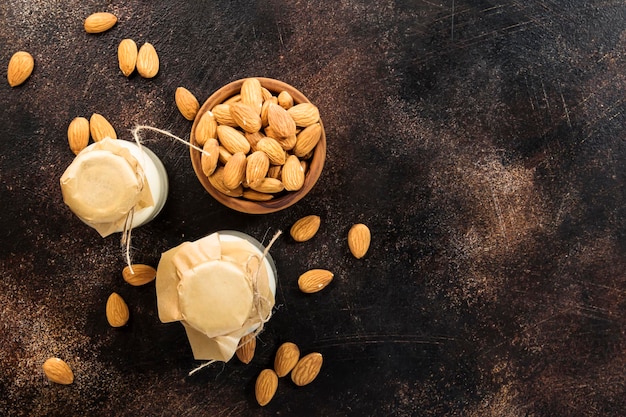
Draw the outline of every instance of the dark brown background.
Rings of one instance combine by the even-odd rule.
[[[0,5],[0,54],[4,69],[15,50],[30,50],[37,63],[32,77],[18,89],[0,84],[0,415],[292,416],[622,416],[626,400],[626,245],[625,166],[626,7],[623,1],[330,1],[100,1],[4,0]],[[324,222],[316,238],[298,245],[285,236],[272,249],[280,277],[275,315],[261,336],[254,361],[246,367],[235,360],[186,376],[195,366],[182,326],[158,322],[154,286],[130,287],[120,277],[124,263],[118,235],[103,239],[73,216],[63,204],[57,181],[73,156],[66,143],[66,128],[72,117],[103,113],[125,140],[134,124],[149,124],[188,138],[191,123],[181,117],[174,104],[175,87],[186,86],[202,101],[223,84],[248,76],[273,77],[294,85],[319,106],[328,134],[327,168],[309,196],[286,211],[260,216],[244,215],[222,207],[205,192],[194,175],[186,148],[166,138],[145,134],[146,144],[158,154],[169,172],[171,193],[160,217],[134,232],[133,260],[156,265],[163,250],[221,229],[236,229],[262,239],[307,214],[319,214]],[[263,409],[253,399],[254,378],[270,364],[279,343],[295,341],[305,353],[318,350],[326,358],[320,376],[309,387],[297,388],[282,378],[275,399]],[[156,79],[125,78],[117,68],[116,47],[126,37],[155,44],[162,66]],[[336,280],[321,293],[307,297],[297,290],[297,275],[316,266],[334,270]],[[357,261],[348,252],[345,233],[355,221],[369,224],[374,238],[368,257]],[[110,329],[103,314],[107,296],[116,290],[129,302],[132,318],[126,329]],[[64,358],[76,372],[73,386],[50,385],[40,368],[49,355]],[[108,33],[88,36],[82,29],[83,18],[95,11],[111,11],[120,19]]]

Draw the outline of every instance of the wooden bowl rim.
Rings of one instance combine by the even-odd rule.
[[[228,196],[215,189],[204,174],[201,165],[201,153],[190,147],[190,154],[192,165],[198,179],[209,194],[218,201],[229,208],[248,214],[263,214],[275,212],[289,207],[304,198],[320,177],[324,165],[326,153],[326,138],[324,126],[320,117],[319,122],[322,128],[321,137],[314,150],[305,179],[304,185],[300,190],[289,192],[277,198],[263,202],[252,201],[241,198]],[[218,104],[222,103],[239,92],[244,81],[249,78],[257,78],[263,87],[276,94],[287,90],[294,99],[294,104],[310,103],[306,96],[294,87],[276,79],[261,77],[248,77],[231,82],[218,89],[205,101],[196,114],[190,136],[190,141],[192,145],[198,146],[195,136],[196,127],[202,115]]]

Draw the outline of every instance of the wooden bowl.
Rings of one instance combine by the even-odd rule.
[[[211,196],[229,208],[245,213],[256,214],[272,213],[289,207],[305,197],[320,177],[326,157],[326,138],[324,128],[320,117],[321,136],[308,163],[304,184],[300,190],[294,191],[284,191],[271,200],[262,202],[248,200],[241,197],[234,197],[228,196],[214,188],[202,170],[201,163],[201,153],[190,147],[190,154],[193,167],[198,179]],[[219,104],[238,94],[245,79],[240,79],[224,86],[212,94],[204,103],[199,110],[194,121],[190,137],[190,144],[198,146],[195,133],[198,122],[203,114]],[[274,79],[254,77],[260,81],[261,85],[277,96],[282,91],[286,91],[294,98],[294,105],[310,101],[301,92],[288,84]]]

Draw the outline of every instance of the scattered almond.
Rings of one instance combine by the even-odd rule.
[[[256,399],[260,406],[264,406],[268,404],[274,396],[278,387],[278,378],[274,370],[270,369],[264,369],[257,378],[255,385],[255,393]]]
[[[117,139],[117,136],[115,130],[109,122],[101,115],[95,112],[90,118],[89,124],[91,136],[94,141],[98,142],[107,137],[113,139]]]
[[[278,377],[283,377],[290,373],[296,365],[300,357],[300,351],[297,345],[291,342],[284,342],[278,349],[275,357],[274,364],[274,369]]]
[[[283,166],[281,177],[285,190],[290,191],[296,191],[301,189],[304,184],[305,178],[305,171],[303,170],[298,157],[294,155],[290,155]]]
[[[185,119],[190,120],[194,120],[199,109],[199,103],[195,96],[187,89],[183,87],[178,87],[175,92],[175,101],[178,109]]]
[[[87,146],[89,142],[90,132],[90,126],[89,122],[86,118],[82,117],[76,117],[69,123],[67,134],[69,146],[72,152],[76,155],[81,151]]]
[[[348,233],[348,245],[351,252],[355,258],[359,259],[364,257],[368,250],[370,245],[371,239],[371,234],[369,229],[366,225],[362,224],[354,224],[351,228]]]
[[[291,380],[298,386],[303,386],[312,382],[320,372],[323,361],[323,357],[320,353],[314,352],[302,357],[291,372]]]
[[[159,58],[157,53],[153,45],[149,43],[144,43],[139,50],[138,53],[136,65],[137,70],[140,76],[144,78],[152,78],[156,76],[159,70]]]
[[[155,280],[156,276],[156,270],[151,266],[143,264],[133,264],[132,269],[128,266],[124,267],[122,273],[124,280],[131,285],[136,286],[140,286],[146,284]]]
[[[107,320],[112,327],[119,327],[124,326],[128,322],[129,316],[129,310],[127,305],[121,296],[117,293],[113,292],[109,297],[106,304],[106,314]]]
[[[239,345],[236,351],[236,356],[241,362],[245,364],[249,364],[252,360],[254,356],[256,345],[256,335],[254,332],[244,336],[240,340]]]
[[[299,277],[298,281],[298,285],[301,291],[309,294],[318,292],[325,288],[333,279],[334,275],[331,271],[323,269],[313,269],[304,273]]]
[[[34,59],[31,54],[25,51],[18,51],[12,55],[8,65],[7,76],[8,83],[12,88],[20,85],[28,79],[32,73],[34,68]]]
[[[87,33],[92,33],[92,34],[105,32],[114,26],[117,22],[117,18],[114,14],[105,12],[99,12],[90,15],[85,19],[84,24],[84,28]]]
[[[59,358],[53,357],[47,359],[42,366],[44,372],[47,378],[52,382],[59,384],[68,385],[74,382],[74,376],[72,370],[66,362]]]
[[[123,74],[127,77],[131,75],[134,71],[136,67],[137,58],[138,54],[138,49],[136,43],[131,39],[123,39],[118,46],[118,65]]]
[[[321,218],[316,215],[308,215],[296,221],[292,226],[290,230],[290,234],[296,242],[303,242],[311,239],[316,234],[319,229],[321,222]]]

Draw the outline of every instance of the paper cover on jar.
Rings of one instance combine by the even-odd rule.
[[[133,210],[137,211],[154,205],[153,197],[143,171],[137,160],[128,149],[119,145],[116,139],[106,138],[79,153],[61,177],[60,181],[64,202],[81,220],[96,229],[101,236],[105,237],[123,228],[129,214]]]
[[[195,242],[186,242],[162,254],[157,271],[156,287],[159,318],[163,322],[181,321],[185,328],[195,359],[227,361],[234,355],[241,337],[253,330],[268,318],[275,303],[274,296],[270,288],[268,271],[257,249],[249,242],[243,239],[232,241],[223,241],[218,233],[214,233]]]

